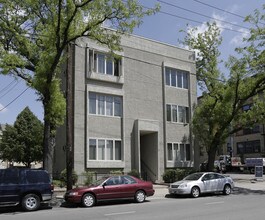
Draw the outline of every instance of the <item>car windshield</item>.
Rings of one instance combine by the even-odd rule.
[[[184,178],[184,180],[197,180],[204,174],[202,173],[194,173],[192,174],[191,174]]]

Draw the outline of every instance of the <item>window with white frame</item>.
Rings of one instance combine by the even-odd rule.
[[[182,144],[176,143],[167,143],[167,160],[170,161],[187,161],[191,160],[190,151],[190,144],[186,144],[180,143]]]
[[[89,50],[89,63],[88,61],[89,66],[89,70],[90,72],[92,71],[96,73],[109,75],[118,76],[122,75],[121,72],[121,59],[115,58],[109,54],[98,52],[97,52],[93,50]]]
[[[166,105],[167,115],[167,121],[172,122],[185,123],[189,123],[190,119],[189,118],[189,108],[184,106],[172,105],[168,104]]]
[[[122,115],[122,97],[102,94],[91,92],[89,92],[89,114],[101,115],[108,116],[114,116],[121,117]]]
[[[115,160],[121,160],[121,140],[105,139],[95,139],[91,138],[90,140],[89,138],[89,143],[88,156],[89,160],[106,160],[110,161]]]
[[[165,82],[167,86],[170,86],[179,88],[188,89],[188,77],[189,73],[186,71],[176,69],[167,67],[165,69]]]

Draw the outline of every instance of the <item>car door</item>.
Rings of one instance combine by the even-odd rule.
[[[214,174],[210,173],[206,174],[205,175],[202,179],[203,185],[203,190],[200,191],[207,192],[212,192],[216,191],[217,187],[217,183],[218,183]]]
[[[133,198],[135,195],[136,190],[137,192],[138,185],[137,181],[131,177],[129,176],[124,176],[120,177],[122,178],[122,189],[121,187],[123,198]]]
[[[103,184],[102,187],[100,187],[97,191],[97,198],[101,200],[116,199],[122,198],[121,187],[121,183],[120,176],[109,177]]]
[[[20,192],[19,185],[19,173],[17,169],[7,169],[5,170],[1,170],[0,177],[0,203],[18,203],[19,201],[19,196]]]

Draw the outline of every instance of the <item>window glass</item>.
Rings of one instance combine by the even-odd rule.
[[[96,160],[96,139],[90,139],[89,142],[89,159],[92,160]]]
[[[183,72],[183,88],[188,89],[188,72]]]
[[[186,159],[187,161],[191,160],[190,151],[190,144],[186,144]]]
[[[171,70],[171,86],[176,87],[176,70],[172,69]]]
[[[111,75],[113,75],[113,63],[112,59],[108,58],[106,62],[107,66],[107,70],[106,74]]]
[[[182,72],[178,71],[177,74],[177,87],[182,88]]]
[[[172,148],[172,144],[170,143],[167,144],[168,154],[168,160],[171,160],[169,161],[173,160],[173,155]]]
[[[105,140],[98,140],[98,160],[104,160],[105,158]]]
[[[105,115],[105,96],[103,95],[98,95],[98,114],[101,115]]]
[[[166,71],[165,75],[166,81],[166,85],[170,86],[170,72],[169,68],[166,68],[165,71]]]
[[[171,121],[171,105],[166,105],[167,111],[167,121]]]
[[[2,174],[3,178],[2,177],[0,183],[3,184],[18,184],[19,182],[19,173],[17,169],[8,169],[4,170]]]
[[[107,146],[106,159],[109,160],[113,160],[113,140],[107,140]]]
[[[95,93],[91,93],[90,91],[89,96],[89,113],[92,114],[96,114],[96,95]]]
[[[115,143],[115,160],[121,160],[121,141],[116,140]]]
[[[122,116],[122,101],[121,97],[114,97],[114,115],[117,116]]]
[[[106,74],[105,73],[105,56],[102,54],[98,54],[98,73]]]
[[[175,161],[178,161],[179,159],[178,146],[178,144],[174,143],[174,151]]]
[[[109,96],[106,96],[106,115],[111,116],[113,116],[113,97]]]
[[[178,113],[178,106],[174,105],[172,105],[172,120],[173,122],[177,122],[178,120],[178,115],[177,117]]]
[[[119,65],[120,61],[119,60],[115,58],[114,61],[114,76],[119,76],[120,75],[119,72],[120,72],[119,69]]]
[[[185,107],[186,123],[189,123],[190,121],[190,120],[189,117],[190,119],[189,112],[189,108],[187,107]]]
[[[184,144],[180,144],[180,157],[181,161],[185,161],[185,155]]]
[[[179,122],[185,123],[183,122],[185,122],[184,118],[185,114],[185,107],[179,106],[178,107],[179,118]]]

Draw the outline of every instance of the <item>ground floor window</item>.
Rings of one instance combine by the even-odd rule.
[[[167,160],[170,161],[189,161],[191,159],[190,152],[190,144],[176,143],[167,143]]]
[[[89,139],[88,156],[89,160],[121,160],[121,140],[106,139],[102,139],[98,138],[98,139],[91,138]]]
[[[238,142],[237,145],[237,154],[254,153],[259,153],[261,152],[260,141],[261,140],[254,140],[254,141]]]

